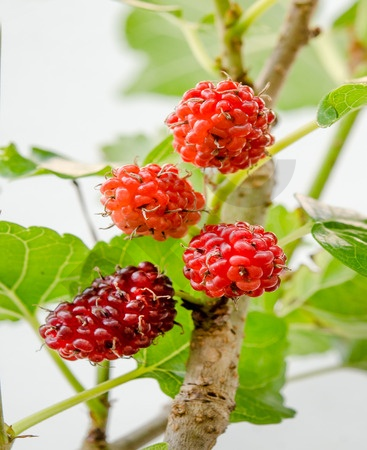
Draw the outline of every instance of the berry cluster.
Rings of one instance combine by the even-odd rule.
[[[151,235],[157,240],[163,240],[167,237],[181,238],[187,233],[188,227],[199,222],[205,203],[205,197],[200,193],[195,191],[189,181],[184,177],[180,177],[177,167],[171,164],[160,166],[156,164],[150,164],[140,168],[136,165],[125,165],[113,171],[113,176],[104,182],[101,187],[102,199],[106,213],[111,215],[112,220],[125,234],[146,235]]]
[[[269,132],[270,126],[275,119],[274,113],[266,107],[262,98],[255,96],[253,91],[250,87],[231,80],[225,80],[215,85],[211,82],[205,81],[198,83],[196,87],[187,91],[173,113],[168,116],[166,123],[173,131],[175,149],[181,156],[183,160],[202,168],[215,167],[222,173],[231,173],[251,166],[266,155],[265,148],[273,143],[273,137]]]
[[[57,350],[63,359],[72,360],[87,358],[95,364],[105,359],[110,360],[135,354],[138,350],[149,346],[157,336],[170,330],[174,325],[174,319],[176,315],[174,293],[170,279],[166,276],[160,273],[154,265],[148,262],[142,262],[137,267],[131,266],[118,270],[113,274],[103,278],[98,278],[71,303],[65,302],[58,305],[54,311],[50,313],[46,319],[46,323],[40,327],[40,333],[48,347]]]
[[[195,290],[203,291],[210,297],[219,297],[224,296],[232,298],[244,295],[255,297],[262,295],[264,291],[269,292],[276,290],[279,286],[280,282],[279,274],[285,266],[286,257],[283,251],[277,244],[277,237],[271,232],[265,232],[261,226],[252,226],[245,222],[239,222],[234,224],[207,225],[198,236],[194,237],[185,251],[183,257],[185,264],[184,273]]]

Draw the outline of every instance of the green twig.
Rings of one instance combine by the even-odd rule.
[[[272,6],[278,1],[276,0],[258,0],[250,5],[240,18],[236,24],[232,29],[232,34],[242,36],[254,22]]]
[[[327,367],[314,370],[296,375],[291,376],[287,378],[286,382],[288,383],[306,380],[313,377],[326,374],[332,373],[341,369],[345,367],[343,364],[338,364],[336,365]]]
[[[4,417],[2,401],[1,394],[1,385],[0,388],[0,448],[1,450],[5,449],[4,450],[8,448],[9,440],[8,433],[7,435],[6,425],[4,421]]]
[[[128,373],[113,379],[104,382],[92,388],[79,393],[67,399],[52,405],[18,421],[12,425],[15,436],[17,436],[26,430],[39,423],[72,407],[84,402],[89,402],[110,390],[124,383],[132,380],[142,375],[147,370],[144,368],[139,368]]]
[[[330,176],[342,151],[345,147],[345,144],[359,114],[360,110],[356,110],[351,112],[342,119],[337,129],[328,151],[312,184],[308,194],[311,198],[319,199],[324,188],[330,178]]]
[[[100,363],[97,367],[97,385],[101,384],[109,380],[110,376],[110,361],[106,360]],[[107,424],[109,409],[109,392],[105,392],[101,397],[100,395],[99,401],[105,406],[105,410],[103,415],[98,418],[104,422],[99,424],[99,426],[103,425],[106,429]]]
[[[261,167],[274,156],[284,149],[318,128],[318,125],[316,121],[312,121],[307,123],[277,142],[267,150],[267,156],[263,158],[254,165],[245,170],[239,171],[226,177],[225,181],[220,184],[214,194],[210,201],[209,207],[213,215],[217,215],[220,209],[222,202],[256,170]]]
[[[215,67],[215,63],[206,50],[198,34],[198,28],[197,24],[194,24],[178,18],[174,16],[170,16],[170,19],[175,21],[181,30],[192,53],[196,60],[205,71],[211,76],[216,78],[219,74]]]
[[[216,16],[216,21],[221,44],[222,45],[221,54],[219,60],[219,70],[223,71],[229,75],[234,80],[251,85],[252,83],[247,78],[247,74],[244,68],[242,57],[242,41],[241,36],[233,33],[233,28],[241,15],[241,11],[236,3],[232,3],[226,0],[214,0]]]
[[[280,247],[284,247],[290,243],[295,241],[305,236],[310,233],[311,230],[314,223],[313,221],[310,221],[305,224],[279,240],[278,244]]]

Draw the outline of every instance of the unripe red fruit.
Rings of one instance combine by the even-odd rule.
[[[100,188],[102,195],[101,201],[105,208],[106,214],[110,215],[115,225],[125,233],[131,235],[152,235],[154,239],[161,241],[168,237],[181,238],[186,234],[189,226],[197,224],[201,217],[201,213],[205,204],[205,197],[200,193],[195,191],[189,181],[184,177],[180,177],[178,168],[170,163],[162,166],[155,164],[150,164],[140,168],[136,165],[125,165],[113,171],[113,176],[105,181]]]
[[[58,305],[55,310],[48,315],[45,324],[41,326],[39,331],[47,346],[58,351],[61,357],[68,360],[87,359],[94,363],[135,354],[140,349],[150,346],[156,337],[170,330],[174,325],[174,319],[176,315],[174,293],[170,279],[166,276],[160,273],[154,265],[148,262],[142,262],[137,267],[129,266],[118,270],[113,274],[103,278],[98,278],[81,294],[75,297],[72,303],[64,302]]]
[[[215,167],[222,173],[232,173],[255,164],[258,160],[266,156],[266,147],[274,143],[274,139],[270,132],[270,125],[275,121],[275,114],[265,106],[263,99],[254,95],[253,91],[249,86],[230,80],[225,80],[215,85],[211,82],[205,81],[198,83],[195,88],[187,91],[173,113],[168,116],[166,123],[173,131],[174,140],[173,145],[175,149],[181,156],[183,160],[203,168]]]
[[[225,297],[233,298],[243,295],[254,297],[276,290],[280,283],[279,273],[285,268],[286,257],[282,249],[277,245],[277,237],[271,232],[265,232],[261,226],[252,226],[245,222],[239,222],[235,224],[206,225],[200,234],[194,237],[185,251],[183,257],[185,263],[184,274],[195,290],[202,291],[209,297]]]

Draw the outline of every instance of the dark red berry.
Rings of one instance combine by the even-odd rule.
[[[279,275],[285,267],[286,257],[282,249],[277,245],[277,237],[271,232],[265,232],[261,226],[252,226],[245,222],[239,222],[235,224],[206,225],[200,234],[194,237],[185,251],[183,257],[185,264],[184,273],[195,290],[202,291],[210,297],[225,297],[233,298],[243,295],[254,297],[261,296],[265,292],[273,291],[279,287],[280,281]]]
[[[231,173],[251,166],[266,155],[266,147],[274,143],[274,139],[270,132],[270,127],[275,119],[275,114],[265,106],[263,99],[254,95],[253,91],[249,86],[230,80],[220,82],[216,85],[208,81],[199,82],[195,88],[187,91],[173,113],[168,116],[166,123],[173,131],[174,141],[173,145],[175,149],[181,156],[183,160],[202,168],[215,167],[222,173]]]
[[[178,168],[170,163],[162,166],[155,164],[149,164],[141,169],[136,165],[125,165],[113,171],[113,176],[104,182],[101,187],[102,196],[101,201],[105,208],[106,213],[110,215],[114,224],[126,234],[143,235],[152,235],[154,239],[162,241],[168,237],[181,238],[186,234],[189,226],[197,224],[201,217],[201,213],[205,204],[205,197],[200,193],[195,191],[189,181],[184,177],[180,177]]]
[[[123,356],[129,356],[134,354],[140,349],[150,346],[156,337],[170,330],[174,325],[174,319],[176,315],[174,293],[170,279],[166,276],[160,273],[154,265],[148,262],[142,262],[137,267],[131,266],[125,267],[106,277],[98,278],[81,294],[75,297],[72,303],[64,302],[58,305],[55,310],[48,315],[45,324],[40,327],[40,334],[45,340],[47,346],[58,351],[60,356],[68,360],[73,360],[86,358],[95,363],[105,360],[113,360]]]

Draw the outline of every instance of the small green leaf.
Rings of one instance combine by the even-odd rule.
[[[328,221],[332,220],[341,221],[347,220],[348,221],[366,221],[367,223],[367,218],[356,211],[338,207],[328,205],[320,201],[304,195],[300,194],[296,194],[296,198],[301,206],[310,217],[315,221]]]
[[[200,23],[201,18],[207,15],[212,9],[211,3],[207,0],[198,1],[194,0],[176,0],[175,2],[182,10],[181,18],[172,23],[172,15],[164,15],[136,9],[132,12],[124,23],[124,39],[134,49],[144,53],[146,64],[134,79],[133,83],[123,91],[129,93],[146,92],[151,92],[169,95],[177,95],[181,96],[183,92],[195,85],[199,81],[208,78],[208,74],[194,57],[186,40],[183,32],[179,28],[178,24],[188,28],[193,27],[198,30],[200,36],[203,40],[208,52],[214,55],[216,51],[215,29],[214,24]]]
[[[254,311],[249,313],[246,324],[245,335],[240,358],[239,369],[239,386],[236,396],[236,407],[231,416],[231,422],[247,421],[257,424],[279,423],[282,419],[294,417],[294,411],[284,406],[280,390],[284,383],[285,361],[285,356],[287,344],[287,329],[284,321],[272,315]]]
[[[319,244],[336,258],[343,262],[347,266],[366,277],[367,275],[367,224],[362,222],[345,222],[329,221],[321,223],[315,223],[312,229],[312,234]]]
[[[315,330],[310,330],[294,329],[290,328],[288,335],[289,342],[288,355],[306,355],[318,353],[323,353],[328,351],[332,349],[333,345],[333,338],[321,331]]]
[[[101,150],[106,161],[111,162],[117,162],[123,164],[131,163],[135,158],[139,164],[140,164],[151,149],[153,139],[144,134],[139,133],[137,134],[133,134],[120,136],[115,142],[103,146]]]
[[[7,147],[0,148],[0,175],[7,178],[15,178],[23,176],[33,172],[36,170],[36,164],[32,161],[24,157],[19,154],[15,145],[10,143]]]
[[[172,145],[173,137],[171,134],[164,139],[154,148],[148,153],[144,160],[144,165],[148,164],[153,163],[159,164],[163,162],[166,163],[175,163],[180,161],[178,154],[174,152]]]
[[[337,336],[350,339],[367,339],[367,285],[364,277],[360,275],[355,275],[355,277],[349,280],[315,292],[300,308],[295,310],[290,314],[286,318],[288,324],[291,329],[322,332],[330,336]]]
[[[359,0],[357,6],[355,25],[356,36],[359,43],[363,44],[364,47],[367,47],[367,1],[365,0]]]
[[[367,104],[367,83],[363,81],[357,82],[350,82],[339,87],[328,93],[322,100],[319,106],[317,114],[317,121],[320,127],[329,127],[348,113],[354,110],[359,109]]]
[[[367,339],[363,339],[365,340],[361,340],[353,341],[349,346],[348,350],[344,356],[344,364],[348,367],[356,368],[367,371]]]
[[[117,266],[124,267],[128,265],[136,265],[143,261],[149,261],[156,265],[171,279],[173,286],[176,290],[183,290],[197,297],[197,292],[191,289],[189,281],[183,276],[183,263],[182,259],[183,249],[181,240],[170,238],[164,241],[157,241],[149,236],[128,239],[123,235],[112,238],[111,243],[100,242],[94,247],[86,259],[83,268],[81,282],[82,286],[88,285],[96,276],[95,268],[97,267],[103,275],[114,272]]]
[[[342,28],[349,27],[353,25],[355,21],[357,10],[357,6],[359,2],[359,0],[356,1],[356,2],[345,11],[338,17],[337,17],[332,25],[336,28]]]
[[[144,447],[144,449],[142,450],[168,450],[168,444],[163,442],[164,443],[159,443],[152,445],[148,447]]]
[[[175,5],[165,5],[157,4],[153,2],[149,2],[141,0],[124,0],[124,3],[136,8],[145,10],[153,12],[164,13],[169,13],[169,12],[177,14],[181,14],[181,8]]]
[[[74,179],[82,177],[105,174],[111,167],[104,164],[87,164],[76,162],[50,151],[33,148],[31,154],[31,158],[26,158],[21,155],[14,144],[11,144],[7,147],[0,148],[0,176],[8,178],[16,178],[43,175],[48,175],[52,174],[61,178]]]
[[[81,240],[74,236],[68,234],[61,236],[51,229],[40,227],[31,227],[27,229],[9,222],[0,222],[0,246],[1,250],[0,269],[0,318],[13,320],[32,315],[36,312],[37,308],[49,302],[70,300],[71,293],[79,279],[82,264],[88,253],[88,249]]]
[[[349,280],[355,277],[355,272],[347,267],[341,262],[334,258],[327,251],[321,251],[312,257],[315,264],[315,268],[311,269],[306,265],[302,265],[295,271],[290,274],[283,282],[281,296],[278,300],[275,306],[277,313],[281,316],[285,316],[305,303],[312,295],[321,290],[341,283]]]
[[[156,341],[158,345],[154,345],[142,350],[134,356],[140,367],[144,367],[146,370],[142,376],[144,378],[153,378],[157,380],[162,391],[167,395],[173,398],[178,393],[185,375],[187,358],[188,358],[192,326],[191,316],[190,312],[179,305],[177,305],[178,314],[175,320],[180,325],[177,325],[163,336]]]

